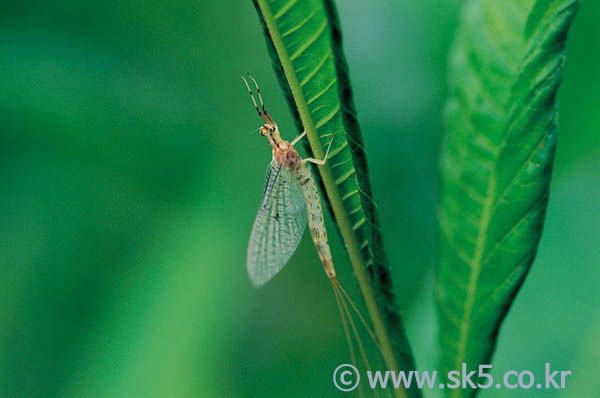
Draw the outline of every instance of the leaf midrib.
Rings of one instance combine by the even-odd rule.
[[[482,267],[482,261],[485,249],[487,238],[487,233],[491,218],[496,188],[496,178],[495,171],[492,170],[484,204],[481,218],[478,230],[483,232],[478,235],[474,252],[473,261],[469,264],[471,271],[467,288],[464,315],[462,318],[459,330],[459,345],[455,365],[455,369],[459,369],[464,361],[465,354],[471,327],[471,318],[475,302],[477,286]],[[452,396],[460,396],[460,390],[453,390]]]

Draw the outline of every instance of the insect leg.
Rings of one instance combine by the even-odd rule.
[[[323,160],[320,160],[312,158],[307,158],[302,160],[304,164],[305,163],[308,162],[313,163],[319,165],[323,165],[326,163],[333,141],[335,137],[335,133],[334,133],[330,142]]]
[[[295,138],[290,144],[292,146],[293,146],[300,140],[307,135],[306,131],[304,131],[304,132]]]

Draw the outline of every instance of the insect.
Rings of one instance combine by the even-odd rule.
[[[326,163],[335,135],[333,135],[326,152],[324,159],[302,158],[294,147],[306,134],[306,130],[291,142],[281,139],[278,125],[265,109],[260,89],[255,79],[248,73],[248,78],[253,81],[260,103],[260,108],[254,96],[250,85],[245,77],[241,76],[249,92],[256,111],[265,123],[258,129],[261,135],[266,137],[272,148],[272,159],[267,168],[262,199],[251,233],[247,255],[247,268],[250,281],[256,287],[261,287],[273,278],[287,263],[298,246],[307,224],[313,241],[326,274],[332,285],[353,362],[355,362],[355,356],[350,337],[349,326],[351,328],[358,344],[362,359],[370,367],[366,354],[350,312],[351,307],[362,322],[376,346],[381,350],[374,335],[356,306],[337,278],[327,237],[320,197],[308,163],[322,165]]]

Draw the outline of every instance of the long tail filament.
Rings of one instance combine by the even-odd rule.
[[[360,320],[379,351],[381,354],[381,348],[373,332],[360,312],[354,302],[345,290],[339,281],[335,277],[330,279],[342,321],[343,327],[350,353],[352,363],[357,366],[356,356],[352,342],[351,330],[358,347],[362,361],[368,370],[373,370],[361,338],[350,310],[351,307]],[[359,387],[359,396],[363,396],[363,391]],[[377,390],[374,390],[375,396],[379,396]],[[346,302],[346,301],[350,303],[350,308]]]
[[[373,342],[382,356],[383,357],[382,349],[374,333],[359,310],[354,302],[346,291],[341,284],[337,278],[335,277],[334,282],[338,287],[348,301],[352,307],[354,311],[367,331]]]

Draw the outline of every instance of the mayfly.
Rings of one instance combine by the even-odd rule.
[[[247,79],[242,76],[256,110],[265,123],[258,129],[261,135],[267,138],[272,148],[272,159],[267,168],[262,201],[251,232],[247,255],[247,269],[250,280],[255,287],[262,286],[274,277],[287,263],[298,246],[308,223],[311,236],[326,274],[333,288],[353,362],[355,362],[355,355],[352,347],[348,323],[356,338],[363,360],[368,365],[368,360],[346,301],[348,301],[379,349],[376,338],[352,300],[337,279],[325,227],[321,202],[314,179],[307,163],[322,165],[326,163],[335,135],[331,139],[323,159],[302,158],[294,147],[306,134],[306,130],[290,142],[282,139],[277,124],[265,109],[261,93],[256,80],[249,74],[259,97],[260,109]]]

